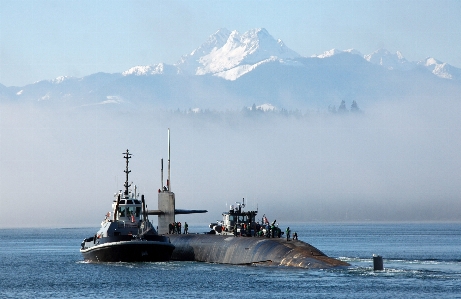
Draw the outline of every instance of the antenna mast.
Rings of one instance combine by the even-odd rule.
[[[168,191],[172,192],[171,191],[171,187],[170,174],[170,130],[168,127],[168,181],[167,179]]]
[[[125,189],[125,193],[124,191],[125,196],[128,196],[128,188],[132,185],[130,184],[129,183],[128,176],[131,171],[130,171],[128,167],[129,163],[129,159],[131,158],[132,154],[130,154],[128,148],[125,153],[123,153],[126,160],[126,170],[123,171],[126,173],[126,180],[124,185]]]
[[[163,157],[161,160],[161,188],[160,190],[164,191],[164,186],[163,181],[164,183],[163,176]]]

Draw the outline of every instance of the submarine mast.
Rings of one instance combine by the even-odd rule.
[[[161,160],[161,188],[163,191],[163,185],[164,187],[163,182],[163,157]]]
[[[170,130],[168,127],[168,176],[167,183],[168,191],[172,192],[171,191],[171,187],[170,172]]]

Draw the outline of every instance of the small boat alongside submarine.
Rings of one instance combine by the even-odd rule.
[[[145,262],[168,261],[175,247],[167,236],[159,235],[148,218],[143,194],[140,199],[135,186],[133,190],[128,182],[128,175],[131,171],[128,169],[129,159],[132,157],[127,148],[124,158],[126,159],[126,180],[124,185],[125,191],[120,190],[115,196],[116,198],[112,204],[112,210],[106,214],[106,218],[101,222],[101,227],[95,235],[83,240],[80,251],[85,261],[98,262]]]
[[[260,237],[262,236],[275,238],[276,237],[280,238],[284,234],[278,226],[275,219],[271,225],[265,215],[262,216],[261,223],[255,219],[258,211],[244,211],[245,205],[245,200],[243,197],[243,203],[236,202],[235,205],[231,205],[228,211],[222,213],[223,219],[210,224],[209,227],[212,230],[208,234],[243,236],[249,236]]]

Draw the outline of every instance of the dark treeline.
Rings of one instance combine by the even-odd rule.
[[[363,113],[354,99],[351,104],[349,109],[348,109],[344,100],[343,99],[337,109],[335,105],[332,106],[328,106],[327,110],[315,109],[306,110],[278,108],[273,107],[270,109],[265,109],[261,106],[257,106],[254,104],[250,107],[244,107],[240,109],[232,110],[230,109],[224,110],[191,108],[183,110],[179,109],[168,111],[171,113],[178,115],[202,116],[214,117],[227,116],[256,117],[279,116],[300,118],[323,115],[339,115]]]

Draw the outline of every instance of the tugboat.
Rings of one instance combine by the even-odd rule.
[[[175,247],[166,236],[159,235],[149,220],[145,205],[144,194],[140,200],[135,185],[133,190],[127,176],[131,172],[128,167],[129,161],[132,155],[128,149],[123,153],[126,160],[126,180],[124,185],[125,189],[120,191],[114,195],[116,199],[112,203],[112,211],[107,213],[105,219],[101,222],[101,227],[95,235],[83,240],[80,251],[86,261],[97,262],[145,262],[168,261],[170,258]]]

